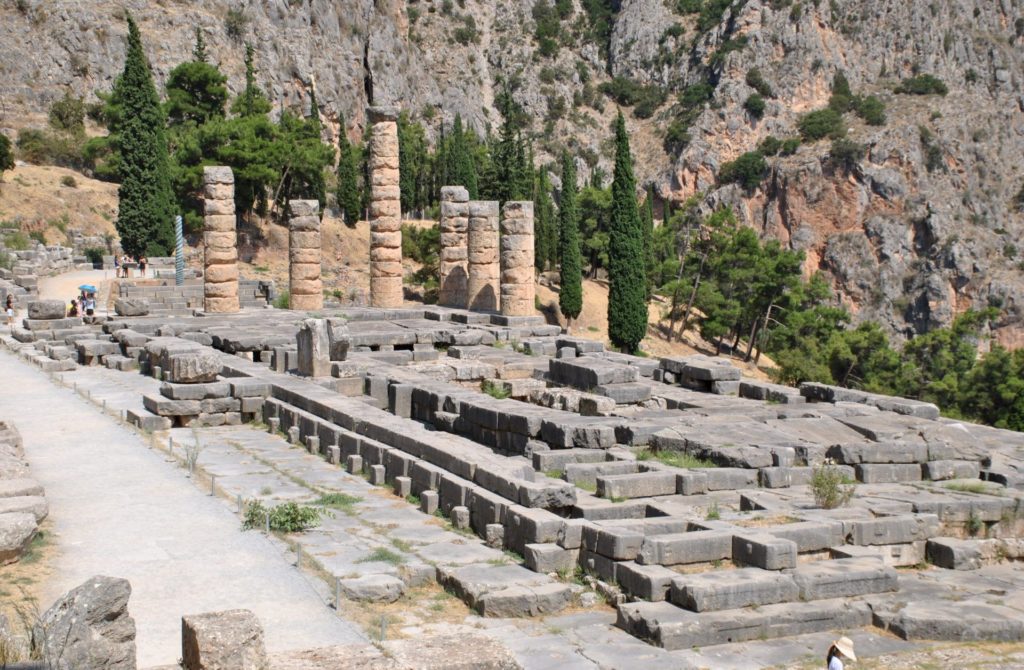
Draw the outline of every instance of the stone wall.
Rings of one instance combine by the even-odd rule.
[[[468,274],[468,253],[467,244],[468,236],[469,192],[462,186],[446,186],[441,189],[439,278],[439,305],[464,308],[467,304]]]
[[[469,205],[468,238],[468,267],[467,308],[474,310],[490,310],[495,312],[498,308],[500,271],[499,260],[499,203],[495,201],[471,201]]]
[[[204,247],[205,251],[204,282],[204,311],[215,313],[239,312],[236,218],[234,200],[234,177],[230,168],[222,166],[209,166],[204,168]]]
[[[504,204],[501,222],[501,271],[500,300],[501,314],[509,316],[527,316],[535,314],[534,257],[534,222],[533,203],[528,201],[509,201]]]
[[[397,121],[399,111],[397,107],[371,107],[368,112],[372,128],[369,146],[370,154],[369,161],[371,176],[370,233],[370,304],[375,307],[400,307],[403,301],[402,281],[403,277],[401,246],[401,213],[399,175],[399,151]]]
[[[289,221],[289,276],[290,308],[296,310],[318,310],[323,308],[323,294],[321,272],[322,243],[319,216],[319,203],[315,200],[294,200],[289,203],[291,215]]]

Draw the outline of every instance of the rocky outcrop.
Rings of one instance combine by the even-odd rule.
[[[127,609],[131,586],[128,580],[103,576],[95,576],[80,586],[68,592],[41,616],[32,633],[35,647],[41,649],[48,667],[57,670],[79,670],[83,668],[94,668],[98,670],[136,670],[135,624]]]

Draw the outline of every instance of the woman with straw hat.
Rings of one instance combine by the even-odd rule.
[[[827,659],[827,670],[844,670],[843,658],[852,661],[857,661],[854,651],[852,639],[844,636],[833,642],[828,652]]]

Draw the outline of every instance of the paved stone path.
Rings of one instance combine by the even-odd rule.
[[[129,607],[137,626],[138,660],[140,667],[172,663],[180,656],[180,617],[184,614],[235,608],[251,608],[263,623],[268,648],[273,651],[363,641],[355,626],[336,617],[303,575],[285,560],[279,548],[260,533],[242,533],[238,520],[219,500],[204,495],[187,480],[183,470],[166,462],[162,453],[149,448],[144,438],[88,404],[70,389],[56,386],[42,373],[25,365],[5,351],[0,354],[0,415],[15,422],[24,439],[26,454],[35,477],[45,486],[58,550],[54,580],[45,586],[41,606],[45,608],[62,593],[98,573],[127,578],[134,588]]]

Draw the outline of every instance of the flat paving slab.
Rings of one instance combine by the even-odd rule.
[[[127,578],[134,588],[128,607],[136,623],[139,667],[173,663],[181,656],[180,619],[181,615],[240,608],[251,609],[263,624],[268,650],[277,651],[366,641],[355,626],[335,616],[303,575],[285,561],[279,548],[260,533],[243,533],[238,519],[219,501],[194,488],[182,469],[169,465],[161,453],[150,448],[145,439],[89,405],[70,389],[55,386],[44,374],[20,363],[15,356],[0,351],[0,407],[17,420],[33,475],[45,487],[58,550],[53,581],[45,586],[40,605],[45,608],[66,591],[99,574]]]

